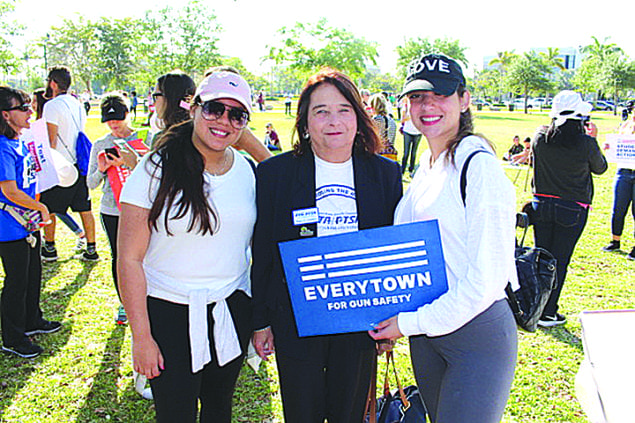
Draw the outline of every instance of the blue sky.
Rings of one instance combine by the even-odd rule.
[[[481,69],[483,58],[504,50],[527,51],[533,47],[575,47],[592,43],[591,36],[595,35],[602,41],[606,37],[623,48],[630,57],[635,59],[635,41],[632,11],[628,2],[609,0],[593,3],[602,7],[585,6],[586,2],[563,2],[551,0],[520,1],[514,2],[496,0],[439,2],[408,0],[392,2],[378,2],[363,0],[321,0],[309,2],[302,0],[217,0],[205,2],[216,14],[224,30],[220,37],[221,54],[240,57],[252,73],[265,74],[268,65],[260,65],[259,58],[266,53],[266,44],[275,44],[277,29],[285,25],[293,25],[296,21],[313,22],[324,15],[332,26],[347,28],[356,35],[379,44],[379,64],[383,72],[394,71],[395,47],[410,37],[447,38],[460,40],[461,44],[468,47],[467,55],[471,65]],[[61,2],[43,2],[39,0],[18,0],[15,17],[29,26],[28,36],[43,35],[51,25],[57,25],[65,18],[71,18],[77,13],[93,18],[104,16],[120,17],[141,15],[146,10],[168,4],[174,7],[185,4],[188,0],[110,0],[104,3],[91,0],[65,0]]]

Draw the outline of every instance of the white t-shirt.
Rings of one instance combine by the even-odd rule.
[[[456,150],[455,165],[446,160],[446,152],[442,153],[430,166],[430,150],[425,151],[421,159],[419,168],[395,212],[395,225],[438,218],[449,291],[430,304],[424,305],[414,312],[405,312],[398,315],[399,330],[406,336],[421,334],[436,336],[448,334],[458,329],[484,311],[496,301],[505,298],[504,289],[509,280],[514,288],[518,284],[514,257],[515,221],[515,191],[490,148],[484,140],[474,135],[463,139]],[[465,159],[476,149],[487,150],[493,154],[480,153],[473,157],[468,167],[465,206],[462,200],[460,186],[460,175]]]
[[[45,103],[43,110],[43,116],[46,122],[58,126],[58,133],[56,150],[62,154],[66,159],[72,163],[76,163],[75,145],[79,130],[83,132],[86,121],[86,113],[84,107],[72,95],[66,94],[62,94]]]
[[[191,213],[179,220],[170,220],[168,227],[173,236],[168,236],[164,226],[165,209],[157,220],[158,230],[152,231],[147,251],[144,260],[144,269],[149,269],[157,277],[165,276],[167,281],[171,279],[195,286],[208,286],[213,287],[219,284],[232,284],[242,280],[239,288],[250,294],[250,288],[247,276],[251,258],[250,245],[256,216],[255,199],[255,177],[251,167],[244,157],[232,150],[234,157],[234,163],[228,172],[220,176],[214,176],[206,172],[204,177],[209,190],[208,202],[217,213],[220,223],[218,232],[213,235],[203,235],[195,231],[187,232],[190,221]],[[152,154],[147,154],[136,167],[124,185],[120,198],[120,203],[127,203],[150,210],[159,185],[160,170],[152,179],[149,158]],[[152,289],[152,281],[148,280],[149,294],[170,301],[177,301]]]
[[[195,231],[187,232],[192,213],[178,220],[169,220],[168,228],[173,235],[169,237],[164,226],[165,208],[157,220],[158,230],[152,230],[143,265],[147,283],[148,296],[187,305],[189,309],[189,330],[193,372],[199,371],[211,358],[207,327],[206,304],[217,303],[213,310],[215,347],[221,367],[238,356],[241,351],[233,321],[225,300],[236,290],[241,290],[251,296],[249,273],[251,257],[250,245],[256,217],[255,194],[255,175],[248,161],[234,150],[230,149],[235,159],[229,171],[223,175],[214,176],[206,172],[204,177],[207,188],[209,205],[216,211],[220,224],[216,233],[203,235]],[[149,161],[152,154],[148,154],[139,163],[126,182],[121,193],[120,201],[150,210],[158,189],[160,172],[153,176],[153,164]],[[170,211],[172,215],[177,208],[173,206]]]
[[[318,236],[322,236],[358,231],[358,220],[352,158],[343,163],[330,163],[315,156],[316,180],[316,206],[318,210],[319,221],[317,226],[318,230]]]

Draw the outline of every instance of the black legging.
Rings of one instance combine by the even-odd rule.
[[[5,346],[13,347],[29,341],[24,332],[38,327],[42,324],[42,313],[40,307],[41,275],[40,242],[39,232],[35,232],[36,245],[32,248],[25,238],[14,241],[0,242],[0,255],[3,265],[5,276],[1,297],[1,317],[2,339]]]
[[[189,321],[188,306],[174,303],[151,297],[147,301],[152,334],[159,347],[164,359],[164,369],[158,377],[150,379],[155,404],[157,423],[167,422],[192,423],[196,420],[198,400],[201,402],[200,423],[230,423],[233,392],[243,361],[252,330],[251,299],[241,291],[236,291],[226,299],[241,345],[242,355],[219,368],[214,345],[212,310],[214,305],[208,305],[207,313],[208,319],[208,335],[213,360],[197,373],[192,373],[189,334]]]
[[[111,251],[112,260],[111,265],[112,276],[117,293],[120,299],[121,299],[119,291],[117,273],[117,237],[119,217],[118,216],[108,215],[101,213],[101,219],[103,227],[107,235]]]

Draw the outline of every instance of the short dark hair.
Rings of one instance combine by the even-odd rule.
[[[18,103],[18,105],[26,104],[30,104],[30,97],[26,92],[6,86],[0,86],[0,111],[6,111],[15,106],[14,101]],[[17,139],[18,134],[9,124],[0,112],[0,134],[10,139]]]
[[[71,84],[71,73],[69,68],[65,66],[56,66],[49,69],[48,80],[55,81],[61,91],[66,92],[69,88]]]
[[[381,142],[375,126],[366,112],[358,88],[348,76],[339,71],[328,68],[324,68],[309,78],[299,98],[295,126],[293,136],[297,135],[297,139],[293,146],[294,154],[302,155],[310,150],[310,139],[306,135],[308,131],[308,118],[311,94],[322,84],[329,84],[335,87],[353,107],[357,118],[357,133],[354,139],[353,150],[360,153],[372,154],[376,152]]]

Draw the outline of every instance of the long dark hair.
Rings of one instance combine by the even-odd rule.
[[[0,86],[0,111],[5,111],[15,106],[13,100],[16,100],[18,106],[24,104],[30,104],[30,96],[24,91],[5,86]],[[0,134],[10,139],[17,139],[18,134],[9,124],[5,119],[1,112],[0,114]]]
[[[161,213],[165,208],[164,224],[167,234],[172,235],[168,227],[169,220],[184,218],[191,209],[191,216],[187,232],[195,231],[203,235],[212,234],[218,231],[219,225],[218,214],[209,204],[205,195],[204,160],[202,156],[192,143],[192,138],[194,127],[193,121],[189,118],[187,121],[174,125],[167,129],[162,138],[163,143],[157,150],[152,152],[147,164],[154,169],[149,169],[154,178],[158,171],[161,175],[157,194],[149,213],[148,223],[151,230],[158,230],[157,222]],[[177,206],[176,213],[171,213],[171,206]],[[180,198],[175,200],[180,193]]]
[[[485,140],[490,147],[495,151],[493,143],[482,134],[475,134],[474,129],[473,118],[470,107],[467,107],[466,110],[460,113],[459,122],[459,126],[457,134],[448,146],[448,153],[446,157],[453,165],[455,162],[456,151],[461,140],[468,136],[476,135]],[[457,88],[456,92],[459,97],[461,97],[466,94],[467,88],[461,83]]]
[[[364,108],[359,91],[355,85],[348,76],[334,69],[325,68],[309,78],[299,98],[295,126],[293,133],[297,138],[293,146],[294,154],[299,156],[311,150],[308,134],[308,118],[311,94],[322,84],[331,84],[341,93],[352,106],[357,118],[357,133],[354,140],[353,151],[371,155],[376,152],[381,142],[374,125]]]
[[[169,129],[173,125],[186,121],[190,118],[189,111],[181,107],[181,100],[189,103],[196,90],[196,86],[191,77],[184,73],[179,71],[174,71],[158,77],[157,85],[165,100],[165,108],[161,116],[158,116],[163,122],[165,129]]]
[[[43,109],[44,105],[49,99],[45,97],[45,88],[38,88],[33,92],[33,96],[35,100],[36,105],[35,109],[36,119],[40,119],[43,115]]]

